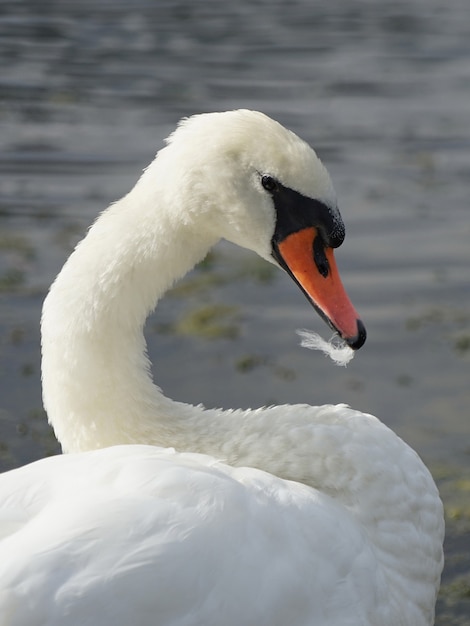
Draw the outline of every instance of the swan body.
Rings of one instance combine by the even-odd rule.
[[[255,251],[263,258],[284,267],[323,316],[354,349],[363,345],[365,330],[344,291],[335,266],[333,249],[342,243],[344,231],[330,178],[310,146],[260,112],[235,111],[195,116],[181,124],[129,194],[106,210],[74,251],[46,296],[42,317],[43,389],[45,408],[66,455],[45,459],[0,476],[0,613],[4,626],[46,625],[227,626],[369,626],[431,626],[442,567],[443,514],[440,498],[429,472],[414,451],[377,419],[344,406],[285,405],[245,411],[223,411],[179,403],[165,397],[151,379],[143,332],[144,321],[162,294],[222,237]]]

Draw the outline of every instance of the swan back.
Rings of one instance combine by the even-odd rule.
[[[0,545],[0,603],[3,617],[11,616],[10,626],[76,626],[84,624],[134,625],[165,624],[241,626],[255,623],[261,626],[395,626],[399,624],[417,626],[433,624],[433,595],[426,593],[420,565],[428,566],[430,578],[436,565],[422,554],[409,554],[410,573],[400,568],[398,555],[384,553],[375,541],[373,526],[357,523],[357,507],[344,508],[342,500],[297,482],[287,481],[251,467],[231,467],[208,456],[134,445],[46,459],[0,477],[0,518],[3,535]],[[377,529],[402,550],[401,558],[406,561],[411,535],[416,529],[376,520]],[[420,470],[414,481],[426,478]],[[361,483],[357,474],[352,484]]]

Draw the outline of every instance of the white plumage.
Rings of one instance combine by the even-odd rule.
[[[206,254],[221,236],[251,249],[272,263],[273,238],[280,220],[274,193],[286,189],[321,202],[336,233],[341,223],[330,178],[313,151],[292,133],[258,112],[237,111],[197,116],[181,125],[130,193],[103,213],[66,263],[45,301],[42,323],[44,401],[50,420],[67,455],[42,460],[0,476],[0,623],[4,626],[129,626],[360,626],[428,626],[433,623],[435,600],[442,568],[443,510],[434,482],[417,454],[375,418],[343,406],[279,406],[251,411],[219,411],[177,403],[163,396],[149,375],[143,332],[145,319],[165,290]],[[319,304],[325,316],[351,326],[349,307],[332,308],[331,318]],[[328,235],[322,221],[313,233],[321,232],[327,249]],[[280,188],[262,178],[269,174]]]

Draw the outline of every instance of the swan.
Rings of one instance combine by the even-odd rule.
[[[240,110],[197,115],[182,121],[131,191],[101,214],[69,258],[47,294],[42,315],[42,369],[44,406],[65,454],[42,460],[0,475],[0,621],[3,626],[133,625],[138,626],[422,626],[432,624],[443,559],[443,510],[436,486],[418,455],[376,418],[342,405],[289,405],[247,410],[221,411],[180,403],[167,398],[152,381],[143,330],[145,319],[163,293],[223,238],[251,250],[287,271],[320,314],[351,348],[359,349],[365,340],[365,330],[341,283],[333,254],[344,238],[344,228],[330,177],[313,150],[296,135],[260,112]]]

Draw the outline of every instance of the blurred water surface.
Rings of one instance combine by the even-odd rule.
[[[304,326],[329,334],[288,277],[224,243],[168,297],[148,323],[147,334],[156,379],[170,397],[211,406],[255,406],[276,402],[343,402],[377,415],[419,451],[439,482],[448,517],[447,562],[436,624],[470,624],[470,299],[469,276],[470,246],[469,191],[470,169],[470,6],[466,0],[354,1],[321,3],[297,0],[286,3],[242,0],[236,3],[149,0],[117,1],[2,0],[0,12],[0,469],[6,469],[59,451],[41,408],[38,333],[41,304],[50,282],[98,212],[129,189],[180,117],[200,112],[244,107],[263,110],[313,144],[334,179],[348,236],[337,256],[346,286],[367,327],[369,340],[347,369],[338,369],[320,355],[299,349],[294,330]]]

